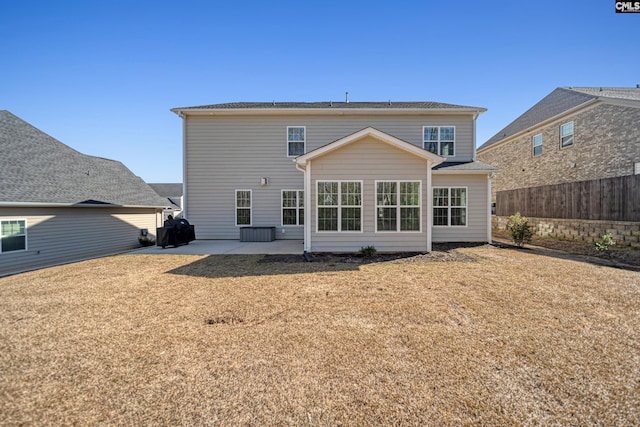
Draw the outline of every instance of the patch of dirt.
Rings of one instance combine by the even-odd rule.
[[[534,235],[530,244],[525,245],[525,249],[528,246],[534,246],[561,251],[574,255],[594,257],[614,264],[636,266],[640,266],[640,251],[618,246],[611,247],[607,252],[601,253],[596,250],[592,242],[562,240],[550,237],[545,237]],[[513,245],[508,232],[502,230],[493,230],[493,241],[507,245]]]
[[[462,243],[443,243],[441,244],[433,244],[431,253],[413,252],[385,253],[379,253],[373,256],[364,256],[359,253],[314,253],[309,255],[310,262],[319,263],[339,263],[366,264],[391,261],[399,263],[449,262],[473,262],[475,259],[456,250],[459,248],[481,246],[484,244]],[[258,263],[300,263],[307,262],[303,255],[290,255],[275,254],[264,256]]]

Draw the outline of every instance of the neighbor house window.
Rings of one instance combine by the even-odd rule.
[[[395,232],[400,231],[420,231],[421,225],[421,183],[418,181],[380,181],[376,183],[376,231],[391,231]]]
[[[455,134],[455,127],[451,126],[444,126],[440,127],[430,126],[425,126],[423,129],[423,144],[424,149],[442,156],[454,156]]]
[[[288,156],[297,156],[301,155],[305,153],[306,135],[306,128],[298,126],[299,127],[287,127],[287,148]]]
[[[362,231],[362,182],[358,181],[317,181],[317,231],[324,231],[358,232]]]
[[[0,223],[0,253],[25,250],[27,249],[27,245],[26,220],[2,220]]]
[[[252,194],[251,190],[235,190],[236,210],[236,225],[241,226],[247,225],[251,225],[252,213]]]
[[[433,226],[467,226],[467,188],[451,187],[433,187]]]
[[[570,123],[563,124],[560,129],[561,144],[561,148],[569,147],[573,145],[574,141],[574,122],[568,122]]]
[[[304,210],[303,199],[304,192],[301,190],[282,190],[282,226],[292,225],[290,226],[304,225]]]
[[[532,140],[533,150],[533,156],[537,156],[542,154],[542,134],[538,134],[538,135],[533,136]]]

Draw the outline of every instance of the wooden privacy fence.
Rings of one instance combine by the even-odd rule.
[[[519,211],[523,216],[542,218],[557,218],[640,222],[640,175],[632,175],[619,177],[518,189],[496,192],[496,216],[509,216]]]

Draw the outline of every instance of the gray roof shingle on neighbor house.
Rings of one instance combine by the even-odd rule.
[[[180,199],[183,195],[183,183],[149,183],[148,185],[160,196],[167,199],[172,204],[174,209],[181,209]]]
[[[139,177],[135,175],[120,162],[103,158],[82,154],[34,127],[6,110],[0,110],[0,183],[0,204],[6,205],[17,204],[51,204],[74,205],[105,204],[123,206],[165,207],[168,202],[159,196]]]
[[[467,172],[475,171],[482,172],[489,172],[498,171],[498,169],[492,166],[482,162],[478,161],[473,161],[469,162],[444,162],[435,166],[432,170],[436,171]]]
[[[332,109],[351,109],[355,110],[360,109],[465,109],[481,111],[487,111],[483,108],[442,103],[438,102],[397,102],[393,101],[379,102],[342,102],[327,101],[323,102],[245,102],[225,103],[197,106],[178,108],[171,109],[172,111],[189,110],[196,110],[200,109],[207,110],[213,109],[220,110],[247,109],[269,110],[270,109],[321,109],[325,110]]]
[[[607,98],[629,100],[640,100],[640,88],[611,88],[589,87],[559,87],[553,91],[480,146],[477,151],[481,151],[501,141],[565,112],[588,102],[596,100],[600,98]]]

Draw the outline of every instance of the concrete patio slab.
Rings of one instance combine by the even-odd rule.
[[[272,242],[241,242],[238,240],[196,240],[186,245],[177,247],[169,246],[164,249],[158,246],[152,246],[135,250],[131,253],[142,254],[188,254],[197,255],[220,254],[302,254],[304,249],[302,240],[276,240]]]

